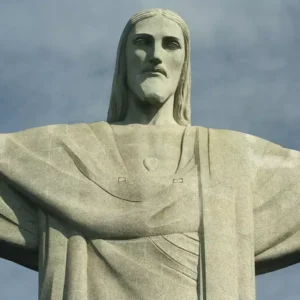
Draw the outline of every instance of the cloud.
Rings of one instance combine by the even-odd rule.
[[[299,101],[300,87],[299,83],[300,73],[300,2],[289,0],[257,0],[253,1],[189,0],[182,1],[168,0],[131,1],[65,0],[40,1],[36,0],[19,1],[15,0],[2,0],[0,7],[0,131],[9,132],[47,124],[85,122],[106,119],[117,46],[122,29],[129,18],[141,9],[157,7],[168,8],[177,12],[185,19],[190,28],[192,44],[192,121],[194,125],[233,129],[257,135],[281,144],[286,147],[300,149],[300,116]],[[270,275],[274,283],[278,287],[285,275]],[[288,292],[297,294],[297,286]],[[277,299],[275,294],[269,299]],[[267,295],[261,291],[259,295]],[[257,299],[267,299],[261,296]]]

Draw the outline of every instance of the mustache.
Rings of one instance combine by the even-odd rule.
[[[147,67],[144,69],[142,73],[149,72],[158,72],[162,74],[167,77],[166,71],[161,67],[158,66],[154,67],[148,66],[150,67]]]

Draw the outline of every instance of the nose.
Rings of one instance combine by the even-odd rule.
[[[154,43],[152,51],[152,54],[150,59],[150,63],[154,64],[155,65],[161,64],[162,62],[162,55],[163,49],[159,43]]]
[[[162,63],[161,59],[157,58],[158,57],[154,57],[150,59],[150,63],[154,65],[158,65]]]

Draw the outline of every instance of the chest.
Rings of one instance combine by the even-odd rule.
[[[158,174],[164,176],[175,174],[180,165],[184,165],[190,160],[194,153],[194,137],[191,132],[187,133],[185,129],[161,128],[155,128],[138,126],[134,128],[113,128],[116,144],[120,155],[129,173],[138,173],[142,175],[154,175]]]

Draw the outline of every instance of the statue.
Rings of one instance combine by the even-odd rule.
[[[300,262],[300,152],[284,148],[261,138],[235,131],[206,128],[190,125],[190,40],[188,28],[180,16],[168,10],[152,9],[137,13],[129,20],[120,39],[107,122],[49,125],[7,134],[0,134],[0,256],[39,272],[39,300],[150,299],[255,300],[255,275],[272,271]]]

